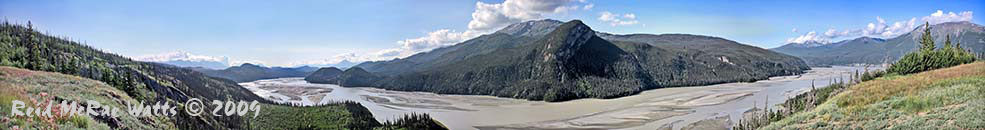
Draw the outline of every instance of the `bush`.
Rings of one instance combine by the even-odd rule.
[[[872,72],[867,71],[861,75],[860,80],[863,81],[868,81],[886,75],[887,72],[883,70],[877,70],[875,71],[870,71]]]

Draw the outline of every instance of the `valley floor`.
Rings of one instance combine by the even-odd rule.
[[[761,105],[768,100],[770,104],[777,104],[788,98],[809,90],[813,79],[818,86],[825,86],[829,80],[848,75],[864,68],[856,67],[834,67],[832,68],[817,68],[804,75],[778,77],[752,83],[731,83],[705,86],[666,88],[646,91],[636,95],[613,99],[584,99],[562,102],[548,102],[470,95],[447,95],[419,92],[409,92],[393,91],[371,88],[349,88],[326,84],[310,84],[299,78],[287,78],[255,81],[239,84],[266,98],[279,101],[301,103],[310,105],[335,101],[346,100],[356,101],[364,105],[376,116],[377,120],[387,120],[409,113],[427,113],[447,126],[451,129],[658,129],[696,129],[727,128],[747,111]],[[299,89],[316,91],[329,90],[318,93],[293,93]]]

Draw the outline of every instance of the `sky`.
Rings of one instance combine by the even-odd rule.
[[[896,37],[927,21],[934,23],[960,21],[982,24],[984,19],[973,15],[985,13],[985,0],[941,0],[937,1],[913,0],[860,1],[856,0],[799,1],[781,0],[714,0],[710,1],[682,0],[663,1],[629,0],[606,1],[598,0],[430,0],[426,1],[394,0],[347,1],[337,0],[287,1],[241,0],[180,0],[158,1],[116,0],[2,0],[0,4],[0,16],[11,22],[24,23],[30,20],[36,28],[53,35],[68,37],[94,47],[140,60],[169,59],[221,60],[229,64],[253,63],[271,66],[294,66],[316,64],[330,64],[342,61],[371,61],[405,57],[420,52],[455,44],[468,39],[493,32],[510,24],[536,19],[581,20],[595,30],[618,34],[644,33],[653,34],[681,33],[716,36],[763,48],[773,48],[789,43],[800,43],[809,41],[832,42],[865,36],[883,38]]]

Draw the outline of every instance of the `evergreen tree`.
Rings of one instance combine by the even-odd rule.
[[[924,32],[919,42],[922,45],[920,49],[922,51],[930,51],[934,50],[935,46],[935,44],[931,34],[931,29],[929,25],[929,23],[928,21],[925,25]]]
[[[935,49],[934,41],[930,32],[929,23],[925,24],[924,33],[920,41],[921,46],[920,51],[918,51],[907,54],[887,69],[887,72],[899,74],[907,74],[948,67],[973,62],[977,59],[971,52],[958,47],[952,47],[949,35],[946,35],[945,44],[943,48]]]

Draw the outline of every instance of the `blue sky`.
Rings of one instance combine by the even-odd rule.
[[[879,24],[877,17],[882,19],[890,26],[897,22],[915,19],[918,23],[939,10],[946,16],[953,11],[958,17],[940,17],[949,20],[965,20],[980,24],[984,21],[982,16],[973,18],[973,14],[985,13],[985,1],[978,0],[956,1],[918,1],[914,0],[870,1],[790,1],[786,0],[762,1],[723,0],[719,1],[653,1],[625,0],[621,1],[579,0],[532,1],[522,0],[465,1],[461,0],[438,0],[420,1],[398,0],[348,1],[280,1],[186,0],[162,1],[104,0],[0,0],[0,16],[13,22],[22,23],[29,20],[44,31],[57,35],[70,37],[101,49],[131,57],[157,56],[162,53],[180,51],[206,57],[227,57],[235,63],[251,62],[274,66],[288,66],[337,62],[343,59],[354,60],[378,60],[404,56],[442,46],[450,45],[462,40],[493,31],[504,25],[524,20],[548,18],[562,20],[581,19],[595,30],[620,34],[633,33],[649,33],[653,34],[682,33],[717,36],[760,47],[769,48],[780,46],[797,37],[809,40],[819,37],[803,37],[813,30],[820,36],[829,29],[846,33],[820,38],[832,41],[871,35],[861,34],[850,35],[847,31],[864,29],[871,23]],[[603,13],[612,14],[604,18]]]

